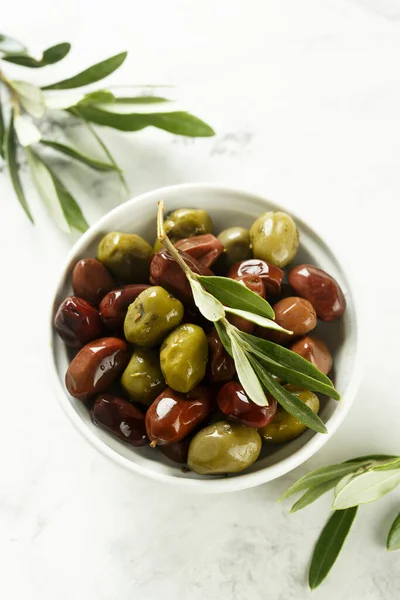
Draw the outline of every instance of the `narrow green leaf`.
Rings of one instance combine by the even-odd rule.
[[[59,199],[66,219],[69,225],[81,232],[85,232],[89,226],[79,206],[75,200],[59,178],[55,174],[53,171],[49,169]]]
[[[20,203],[26,214],[32,223],[34,222],[31,212],[27,203],[20,179],[17,161],[17,153],[16,136],[14,126],[14,112],[12,112],[8,130],[6,134],[5,147],[5,157],[11,179],[15,192]]]
[[[391,470],[400,469],[400,459],[396,458],[388,461],[387,460],[382,462],[382,464],[378,464],[371,467],[370,470],[382,471],[386,471]]]
[[[355,461],[353,463],[349,462],[335,464],[317,469],[305,475],[286,490],[279,500],[279,502],[286,498],[303,490],[308,489],[313,489],[326,482],[339,479],[358,470],[361,462]]]
[[[391,462],[392,460],[399,459],[400,457],[398,456],[390,455],[378,454],[380,455],[372,454],[371,455],[367,455],[350,459],[344,463],[355,462],[380,461],[384,461]]]
[[[390,529],[387,540],[387,549],[390,551],[400,549],[400,513],[394,521]]]
[[[71,48],[71,44],[67,43],[60,43],[45,50],[40,61],[24,53],[8,54],[3,58],[3,60],[22,66],[32,68],[40,68],[57,63],[63,59],[69,52]]]
[[[0,53],[13,54],[18,53],[22,53],[26,52],[26,48],[20,41],[8,36],[4,34],[0,34]]]
[[[269,372],[284,380],[285,382],[290,383],[304,387],[309,390],[322,393],[328,396],[337,399],[341,398],[333,387],[300,372],[287,367],[280,365],[261,352],[254,344],[250,343],[240,334],[240,336],[245,346],[266,368]]]
[[[1,97],[0,95],[0,156],[5,159],[5,139],[6,131],[3,112]]]
[[[74,159],[96,170],[101,171],[112,171],[116,170],[115,165],[106,163],[99,161],[81,153],[75,149],[71,147],[55,141],[42,139],[41,144],[45,145]]]
[[[117,97],[115,100],[116,103],[121,104],[152,104],[157,103],[170,102],[170,100],[163,97],[151,96],[136,96],[134,97]]]
[[[41,138],[41,132],[32,121],[30,118],[25,115],[15,115],[14,125],[18,140],[22,147],[26,147],[39,142]]]
[[[193,295],[194,302],[201,313],[206,319],[212,322],[215,322],[225,317],[225,313],[224,308],[220,302],[213,296],[207,292],[195,278],[189,280]]]
[[[274,380],[265,369],[253,356],[249,355],[249,359],[264,388],[271,394],[282,407],[296,419],[314,431],[321,433],[327,433],[326,427],[320,417],[312,411],[312,409]]]
[[[333,506],[334,510],[341,510],[362,504],[372,502],[380,498],[395,489],[400,483],[400,469],[385,471],[374,471],[370,470],[352,478],[344,487],[340,487],[335,495]]]
[[[228,353],[231,357],[232,356],[232,352],[231,343],[227,332],[225,327],[222,322],[216,321],[214,325],[217,331],[219,337],[225,349]]]
[[[79,109],[86,120],[102,125],[107,126],[124,131],[137,131],[149,126],[153,126],[167,131],[174,134],[191,137],[207,137],[215,135],[214,130],[208,125],[196,117],[186,112],[181,111],[160,113],[141,113],[121,114],[109,112],[90,106],[86,106]]]
[[[344,510],[335,511],[326,524],[317,542],[313,555],[309,571],[309,585],[312,590],[318,587],[328,574],[335,562],[339,554],[349,532],[357,512],[357,507]]]
[[[115,103],[116,101],[114,94],[108,90],[98,90],[87,94],[79,101],[78,106],[94,104],[99,103]]]
[[[99,81],[111,74],[121,66],[127,57],[127,52],[123,52],[98,63],[90,67],[71,78],[66,79],[43,87],[42,90],[61,90],[77,88]]]
[[[261,316],[252,312],[247,311],[228,307],[225,307],[226,312],[236,315],[260,326],[266,328],[290,334],[291,332],[283,328],[279,324],[272,320]]]
[[[258,406],[268,406],[268,401],[257,376],[248,358],[234,335],[230,335],[230,339],[233,357],[238,378],[246,393],[251,400]]]
[[[33,84],[22,81],[13,80],[9,82],[17,95],[19,101],[23,107],[29,114],[35,118],[40,118],[44,115],[46,106],[44,96],[39,88]]]
[[[270,358],[278,363],[302,373],[333,387],[332,381],[310,362],[301,356],[282,346],[246,333],[240,334],[250,343],[254,344],[257,348]]]
[[[274,311],[268,302],[239,282],[229,278],[212,276],[197,276],[198,279],[206,290],[214,296],[223,304],[234,309],[245,310],[269,319],[275,319]]]
[[[292,513],[304,508],[309,505],[315,501],[324,494],[333,488],[338,483],[340,479],[336,477],[336,479],[329,480],[313,488],[307,490],[296,502],[292,507],[290,511]]]

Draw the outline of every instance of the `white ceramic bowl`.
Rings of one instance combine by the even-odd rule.
[[[69,396],[65,388],[64,379],[69,362],[65,345],[54,331],[52,325],[55,311],[63,299],[72,292],[70,275],[75,264],[80,258],[95,256],[98,242],[109,231],[133,232],[141,235],[151,243],[155,240],[156,229],[155,222],[158,201],[164,199],[168,211],[182,207],[202,207],[211,214],[217,232],[234,225],[250,226],[254,219],[267,210],[286,210],[281,207],[259,196],[213,184],[183,184],[156,190],[136,197],[113,210],[90,228],[73,247],[61,272],[55,295],[52,304],[50,328],[51,344],[51,375],[57,395],[65,412],[73,424],[94,447],[116,463],[131,471],[165,483],[170,483],[201,492],[221,492],[245,489],[273,480],[298,466],[318,451],[334,433],[345,417],[354,398],[360,375],[358,311],[355,304],[354,294],[344,268],[323,240],[300,219],[292,213],[300,232],[300,249],[293,264],[310,263],[319,266],[335,277],[342,287],[347,301],[347,309],[343,318],[333,323],[319,324],[317,333],[326,341],[334,356],[334,382],[342,397],[341,403],[327,398],[323,403],[320,415],[326,424],[329,434],[316,434],[309,430],[294,441],[273,450],[264,449],[260,459],[242,474],[226,477],[201,477],[192,472],[184,473],[179,466],[166,459],[162,453],[149,448],[134,449],[116,440],[92,424],[87,410],[81,402]]]

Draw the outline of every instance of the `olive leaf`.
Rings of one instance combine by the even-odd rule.
[[[84,95],[82,99],[78,102],[78,106],[90,104],[103,103],[115,103],[117,99],[115,97],[113,93],[108,90],[98,90]]]
[[[33,84],[22,81],[13,80],[10,83],[12,87],[17,95],[19,101],[25,110],[32,116],[36,118],[40,118],[44,115],[46,106],[44,96],[39,88]]]
[[[372,502],[387,494],[400,484],[400,471],[399,469],[384,471],[371,471],[364,472],[357,476],[352,478],[343,488],[341,485],[335,496],[333,507],[336,510],[341,510],[362,504]]]
[[[251,312],[254,314],[270,319],[274,319],[275,315],[273,310],[268,302],[239,282],[226,277],[208,276],[197,276],[203,287],[215,297],[223,304],[233,309],[238,309]]]
[[[272,320],[253,313],[249,311],[232,308],[228,306],[225,306],[225,311],[240,317],[258,325],[264,328],[270,329],[289,334],[293,333],[292,332],[283,328],[279,324]]]
[[[5,135],[6,131],[3,112],[1,97],[1,94],[0,97],[0,156],[5,159],[5,150],[4,146],[5,142]]]
[[[134,97],[119,97],[115,100],[117,104],[150,104],[159,103],[170,102],[170,100],[166,98],[162,97],[152,96],[136,96]]]
[[[122,52],[105,60],[95,64],[74,76],[75,77],[70,78],[42,87],[43,90],[61,90],[77,88],[99,81],[111,74],[121,66],[127,57],[127,52]]]
[[[189,281],[193,295],[194,302],[202,315],[208,320],[212,322],[215,322],[225,317],[225,311],[223,305],[213,296],[203,289],[200,283],[194,278],[189,278]]]
[[[228,329],[227,331],[231,344],[232,353],[238,378],[246,393],[251,400],[258,406],[267,406],[268,402],[259,380],[246,354],[243,350],[235,335],[230,333],[231,329]]]
[[[66,155],[73,159],[78,161],[96,170],[101,171],[111,171],[119,169],[114,165],[99,161],[81,153],[75,149],[71,147],[55,141],[44,139],[42,139],[40,143]]]
[[[15,115],[14,125],[15,129],[18,140],[22,147],[27,147],[31,145],[39,142],[41,138],[41,132],[36,126],[29,118],[24,115]]]
[[[17,156],[16,135],[14,127],[14,111],[12,111],[9,126],[6,134],[5,145],[5,156],[10,176],[15,192],[20,203],[25,212],[32,223],[34,222],[31,212],[27,203],[20,179],[17,160]]]
[[[260,380],[263,386],[276,400],[283,408],[297,420],[316,432],[323,433],[327,433],[326,427],[318,415],[312,411],[312,409],[278,383],[252,355],[248,355],[249,360]]]
[[[334,564],[346,539],[357,512],[357,506],[346,510],[336,510],[328,521],[321,534],[317,542],[313,555],[309,571],[309,585],[312,590],[318,587],[325,578]]]
[[[0,53],[9,54],[22,53],[26,52],[26,48],[20,41],[13,38],[4,34],[0,34]],[[2,59],[5,57],[1,57]]]
[[[390,529],[387,540],[387,549],[391,551],[395,550],[400,549],[400,513],[394,521]]]
[[[336,486],[336,485],[340,480],[340,478],[336,478],[324,482],[318,485],[307,490],[295,503],[292,507],[290,511],[292,513],[304,508],[309,505],[315,501],[324,494]]]
[[[40,68],[57,63],[58,62],[67,56],[71,48],[71,44],[64,42],[51,47],[45,50],[40,60],[35,59],[27,54],[19,52],[20,53],[10,54],[10,53],[3,57],[3,60],[12,63],[22,66],[32,68]]]

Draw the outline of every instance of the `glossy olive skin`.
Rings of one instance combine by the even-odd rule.
[[[342,291],[336,280],[323,270],[311,265],[303,264],[292,269],[289,273],[288,277],[289,283],[298,295],[308,300],[314,307],[319,318],[323,321],[330,322],[343,315],[346,308],[346,301]]]
[[[235,279],[241,282],[249,289],[263,298],[265,298],[265,289],[262,281],[260,277],[252,275],[248,275],[246,276],[239,277]],[[243,318],[236,315],[229,315],[228,320],[236,327],[242,331],[251,334],[253,333],[256,327],[255,324]]]
[[[72,273],[72,284],[75,296],[82,298],[94,306],[98,306],[103,297],[111,290],[116,287],[116,282],[105,266],[99,260],[92,258],[86,258],[80,260],[75,266]]]
[[[131,284],[111,291],[103,298],[99,306],[100,317],[109,330],[118,334],[123,332],[123,328],[124,322],[129,305],[136,299],[139,294],[150,286],[146,284]]]
[[[185,274],[181,268],[166,250],[162,249],[153,258],[150,269],[150,282],[154,285],[159,285],[163,287],[185,303],[193,304],[193,297],[190,285]],[[185,253],[181,253],[181,256],[194,273],[202,275],[213,275],[213,272],[208,268],[203,266],[195,259]]]
[[[154,443],[151,445],[162,445],[175,443],[180,441],[192,432],[210,413],[213,407],[213,399],[209,389],[203,386],[198,386],[187,394],[179,393],[169,388],[162,392],[149,408],[146,414],[146,429],[148,437]]]
[[[93,423],[98,426],[104,429],[114,437],[125,442],[134,447],[142,446],[148,443],[145,426],[145,416],[133,404],[122,398],[107,393],[98,395],[90,412]]]
[[[208,347],[207,338],[202,328],[193,324],[183,324],[178,327],[166,337],[161,347],[160,356],[161,369],[168,386],[174,390],[184,393],[190,392],[194,388],[201,382],[205,375],[208,356]]]
[[[232,381],[225,384],[218,393],[217,398],[217,403],[219,408],[229,419],[247,426],[258,429],[267,426],[273,419],[277,411],[277,402],[272,396],[268,396],[269,406],[259,406],[250,400],[240,383]]]
[[[188,436],[180,441],[175,443],[164,445],[159,446],[164,455],[172,461],[181,464],[186,464],[188,455],[189,447],[192,437]]]
[[[216,331],[215,326],[207,336],[209,349],[208,372],[208,378],[211,383],[224,383],[232,380],[236,373],[235,365],[233,360],[226,351]]]
[[[169,214],[164,222],[164,228],[166,233],[173,243],[181,239],[199,235],[207,234],[213,232],[213,224],[210,216],[204,209],[182,208],[174,211]]]
[[[161,371],[158,351],[147,348],[137,348],[133,353],[128,364],[121,377],[121,384],[131,399],[147,406],[149,406],[161,392],[165,389],[166,385]]]
[[[326,344],[321,340],[313,336],[305,336],[291,345],[290,349],[298,354],[310,362],[326,375],[331,371],[333,362],[332,356]]]
[[[267,212],[260,216],[253,224],[250,229],[250,234],[254,259],[255,258],[264,260],[282,269],[293,260],[297,252],[299,243],[299,233],[293,220],[288,214],[279,211],[277,212]]]
[[[224,263],[228,269],[238,262],[252,258],[252,252],[250,246],[250,234],[248,230],[242,227],[232,227],[222,231],[218,236],[218,239],[224,247]]]
[[[129,358],[129,353],[127,344],[122,339],[111,337],[106,337],[90,342],[84,346],[72,360],[67,371],[65,380],[68,391],[72,396],[81,400],[85,400],[94,395],[106,391],[109,386],[115,381],[127,365]]]
[[[124,323],[124,333],[127,341],[145,347],[151,347],[159,345],[168,333],[178,325],[182,321],[184,311],[182,303],[163,288],[159,286],[152,286],[143,291],[128,308]]]
[[[258,276],[263,282],[267,299],[271,295],[280,293],[281,285],[284,274],[284,272],[279,268],[262,260],[256,259],[251,259],[245,261],[239,262],[233,265],[228,271],[227,276],[234,279],[240,279],[247,276]]]
[[[214,475],[228,473],[236,473],[242,471],[252,465],[257,459],[261,450],[261,438],[257,430],[240,424],[227,421],[219,421],[201,430],[195,435],[190,444],[187,463],[190,470],[202,475]]]
[[[150,263],[153,257],[153,249],[142,237],[135,234],[129,234],[117,232],[111,232],[103,237],[98,247],[98,258],[111,272],[115,277],[124,283],[140,283],[147,282],[149,278]]]
[[[65,299],[57,310],[54,320],[54,326],[57,332],[62,339],[69,347],[80,348],[88,342],[101,337],[103,330],[103,326],[98,311],[90,304],[84,300],[74,296],[70,296]]]
[[[279,406],[275,417],[271,423],[265,427],[260,429],[259,432],[265,442],[269,444],[279,444],[291,441],[296,438],[308,428]],[[296,396],[317,414],[319,411],[320,405],[318,397],[311,391],[289,384],[285,386],[285,388]]]
[[[174,245],[182,252],[184,252],[197,260],[202,265],[207,268],[211,267],[223,252],[223,246],[217,238],[211,234],[206,234],[183,239],[178,241]]]
[[[282,327],[292,332],[292,336],[283,332],[264,329],[262,337],[280,344],[286,344],[314,329],[317,323],[317,318],[315,310],[311,303],[303,298],[291,296],[283,299],[276,303],[273,307],[275,314],[275,321]]]

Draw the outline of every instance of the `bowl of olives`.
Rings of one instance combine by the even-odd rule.
[[[345,417],[357,390],[360,370],[358,313],[350,279],[329,246],[302,220],[262,197],[217,185],[185,184],[159,189],[136,197],[108,213],[81,237],[68,255],[52,302],[50,355],[52,380],[62,407],[73,424],[95,448],[129,471],[207,493],[240,490],[273,480],[294,468],[313,455],[331,437]],[[163,201],[167,208],[166,215],[157,229],[158,204]],[[211,298],[213,310],[224,314],[214,318],[200,303]]]

